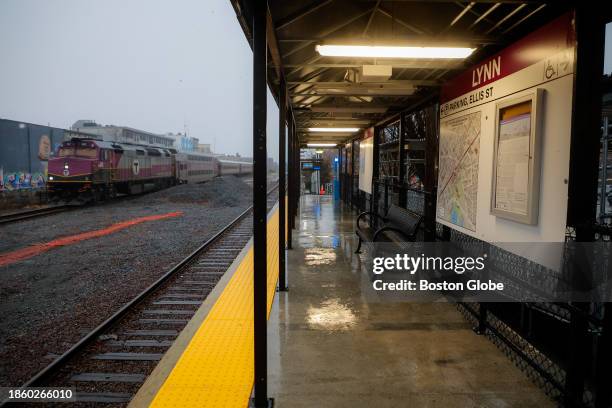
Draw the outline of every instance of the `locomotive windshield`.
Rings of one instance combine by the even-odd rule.
[[[97,150],[94,144],[89,142],[78,142],[76,143],[66,143],[62,145],[59,149],[58,154],[59,157],[64,157],[73,156],[80,157],[96,159],[97,155]]]
[[[74,155],[74,147],[72,146],[63,146],[59,148],[58,153],[58,157],[66,157]]]

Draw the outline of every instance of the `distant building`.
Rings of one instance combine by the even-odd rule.
[[[212,153],[211,146],[210,144],[206,144],[198,143],[196,150],[197,152],[201,153],[205,153],[209,154]]]
[[[174,140],[174,146],[177,150],[185,152],[196,152],[199,145],[199,139],[192,137],[190,137],[186,134],[179,133],[176,134],[172,133],[167,133],[166,136]]]
[[[78,120],[72,125],[71,130],[78,132],[84,132],[103,138],[101,140],[122,143],[127,143],[140,144],[170,148],[174,147],[175,139],[164,135],[156,134],[124,126],[106,125],[101,125],[92,120]]]

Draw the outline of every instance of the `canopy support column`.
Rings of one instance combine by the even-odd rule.
[[[293,165],[294,160],[293,155],[293,140],[295,136],[294,134],[293,121],[293,116],[291,116],[288,125],[288,142],[287,151],[288,163],[287,167],[288,175],[288,184],[287,189],[288,193],[287,206],[287,249],[292,249],[292,244],[293,216],[294,212],[293,207],[294,194],[293,181],[294,174]]]
[[[281,77],[279,88],[279,278],[278,291],[287,291],[286,274],[286,241],[285,237],[286,225],[286,207],[285,194],[286,188],[285,165],[286,135],[287,97],[286,83],[284,78]]]
[[[266,35],[267,13],[267,0],[253,0],[253,7],[253,155],[253,217],[254,281],[254,407],[259,408],[269,406],[267,391],[267,199],[266,195],[267,187],[267,152],[266,145],[267,139],[266,130],[267,108],[267,40]]]

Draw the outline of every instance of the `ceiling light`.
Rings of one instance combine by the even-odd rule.
[[[338,145],[335,143],[307,143],[307,147],[334,147]]]
[[[351,128],[345,127],[347,128],[335,127],[312,127],[307,129],[311,132],[355,132],[361,130],[358,128]]]
[[[323,56],[347,57],[396,58],[412,58],[435,59],[460,59],[468,57],[476,49],[464,47],[421,47],[399,46],[378,46],[356,45],[317,45],[316,49],[319,54]]]

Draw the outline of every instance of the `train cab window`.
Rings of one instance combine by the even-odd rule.
[[[77,143],[76,147],[75,156],[80,157],[94,159],[98,158],[98,150],[95,144],[91,142],[87,141],[82,141]]]
[[[138,155],[143,156],[145,155],[145,151],[143,150],[138,150],[137,148],[136,153]]]
[[[65,146],[61,146],[58,150],[58,157],[65,157],[74,155],[74,146],[70,145],[63,145]]]
[[[94,148],[88,148],[78,147],[76,151],[76,156],[79,157],[90,158],[95,159],[97,156],[97,150]]]

